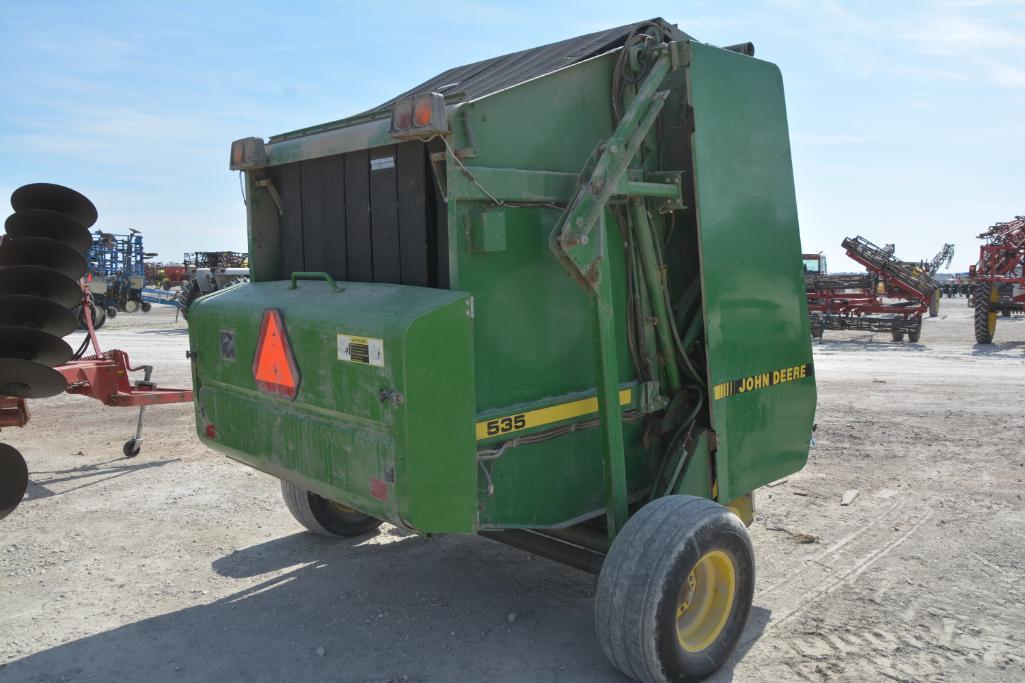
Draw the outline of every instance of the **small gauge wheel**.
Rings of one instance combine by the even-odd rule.
[[[133,458],[137,456],[141,450],[142,443],[136,439],[132,438],[124,443],[123,448],[123,453],[126,458]]]

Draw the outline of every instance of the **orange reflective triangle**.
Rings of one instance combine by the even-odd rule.
[[[283,322],[279,311],[275,309],[266,309],[262,320],[258,340],[258,344],[253,364],[253,373],[257,388],[272,393],[294,399],[300,382],[300,375],[293,356]]]

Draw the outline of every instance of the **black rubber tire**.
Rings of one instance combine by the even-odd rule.
[[[738,517],[713,501],[693,496],[675,495],[658,499],[642,507],[627,523],[614,540],[599,576],[595,602],[595,621],[598,640],[609,661],[625,675],[639,681],[656,682],[699,680],[717,670],[729,659],[742,633],[750,612],[755,582],[754,553],[747,530]],[[734,599],[722,630],[706,648],[698,652],[685,652],[677,636],[677,607],[684,587],[697,562],[707,553],[716,550],[724,552],[732,562],[736,577]]]
[[[920,341],[923,323],[923,321],[919,320],[915,328],[908,331],[908,341],[911,343],[917,343]]]
[[[91,310],[92,314],[93,326],[96,331],[102,328],[108,317],[105,310],[92,304]],[[78,321],[78,327],[81,331],[87,329],[83,306],[79,305],[70,310],[72,311]]]
[[[124,443],[122,451],[126,458],[135,458],[141,451],[141,444],[134,437]]]
[[[115,319],[118,312],[116,307],[112,306],[108,306],[106,309],[107,317],[111,319]]]
[[[365,515],[354,510],[350,512],[340,511],[332,501],[282,480],[281,485],[282,495],[287,507],[295,519],[310,532],[327,537],[348,537],[361,535],[377,529],[382,524],[381,520]]]
[[[187,321],[189,308],[194,301],[202,295],[197,281],[193,279],[183,285],[179,294],[178,301],[178,306],[181,312],[183,318]]]
[[[147,301],[143,301],[140,306],[143,313],[147,313],[151,310],[152,306],[152,304],[151,303]]]
[[[894,342],[902,342],[904,337],[904,328],[894,327],[891,330],[891,337]]]
[[[1007,310],[1002,310],[999,314],[1003,317],[1010,317],[1011,315],[1011,311]]]
[[[993,340],[993,332],[990,327],[990,303],[992,284],[980,282],[975,285],[973,295],[973,299],[975,307],[974,316],[974,329],[976,342],[980,344],[990,344]]]

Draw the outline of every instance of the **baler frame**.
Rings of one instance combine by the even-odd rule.
[[[281,478],[284,500],[298,521],[315,534],[353,536],[387,521],[418,533],[476,533],[598,574],[597,626],[602,648],[611,652],[610,630],[625,622],[626,592],[648,596],[639,602],[670,604],[677,620],[700,622],[708,637],[693,639],[686,624],[658,632],[660,666],[673,678],[707,675],[724,661],[743,630],[754,589],[753,550],[744,525],[753,520],[753,490],[800,469],[807,460],[816,397],[805,293],[798,269],[799,235],[782,79],[776,66],[753,59],[750,44],[721,49],[695,42],[662,19],[638,23],[447,72],[372,113],[269,138],[235,141],[229,167],[243,172],[253,272],[251,282],[197,299],[189,313],[198,438],[232,458]],[[712,564],[721,568],[731,596],[713,609],[690,608],[695,584],[710,596]],[[618,647],[634,658],[653,638],[633,628]],[[277,367],[288,396],[261,388]],[[612,658],[619,669],[651,681],[658,676]],[[510,78],[503,59],[538,70]],[[448,100],[438,91],[457,80],[464,91]],[[683,555],[668,579],[648,579]],[[645,577],[635,570],[636,550],[644,554]]]

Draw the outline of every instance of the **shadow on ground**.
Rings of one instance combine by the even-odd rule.
[[[179,327],[177,328],[162,328],[158,329],[136,330],[135,332],[139,334],[149,335],[153,334],[167,336],[180,336],[188,334],[188,327]]]
[[[165,460],[136,462],[132,463],[123,457],[108,461],[88,464],[74,468],[50,471],[32,470],[25,500],[30,500],[60,495],[142,470],[164,466],[181,460],[177,458]],[[50,486],[75,482],[73,486],[62,488],[59,492],[52,490]]]
[[[928,348],[924,343],[896,342],[892,341],[887,333],[885,340],[881,335],[866,334],[853,337],[838,339],[824,338],[820,340],[813,340],[813,347],[822,350],[839,350],[854,349],[865,351],[918,352],[925,352]]]
[[[1020,341],[996,342],[988,344],[980,344],[976,343],[972,348],[972,355],[997,355],[1018,350],[1025,350],[1025,340]]]
[[[184,681],[234,680],[271,681],[323,679],[359,683],[394,681],[624,681],[606,662],[593,631],[594,577],[483,539],[457,536],[427,539],[392,530],[380,538],[334,541],[299,533],[237,551],[214,561],[212,567],[229,584],[247,581],[249,587],[208,603],[157,616],[48,649],[0,667],[0,679],[38,681],[109,681],[113,680]],[[730,681],[734,664],[758,640],[768,621],[769,611],[755,607],[735,659],[710,681]]]

